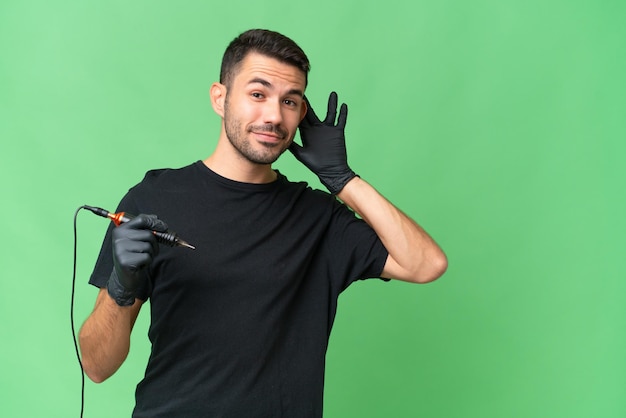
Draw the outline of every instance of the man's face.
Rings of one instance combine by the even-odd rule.
[[[298,68],[269,57],[256,53],[250,53],[243,60],[227,91],[224,104],[224,123],[226,134],[231,144],[244,158],[256,164],[272,164],[289,147],[295,135],[298,126],[307,110],[304,102],[305,74]]]

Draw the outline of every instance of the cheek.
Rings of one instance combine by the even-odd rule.
[[[295,132],[301,121],[300,115],[299,112],[288,112],[288,114],[285,118],[285,124],[289,126],[288,127],[289,131],[295,133]]]
[[[249,122],[254,121],[258,111],[255,107],[254,104],[244,99],[236,98],[231,97],[228,103],[227,109],[229,114],[231,118],[236,118],[237,120]]]

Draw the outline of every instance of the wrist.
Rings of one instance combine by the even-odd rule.
[[[336,195],[342,191],[346,184],[356,177],[359,176],[347,166],[346,170],[339,174],[335,174],[331,177],[318,176],[323,185],[328,189],[331,194]]]
[[[114,268],[107,283],[107,289],[108,293],[118,306],[132,306],[135,302],[135,290],[130,290],[125,288],[120,282],[117,274]]]

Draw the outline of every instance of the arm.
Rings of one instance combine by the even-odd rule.
[[[101,288],[97,297],[94,309],[81,328],[79,335],[80,347],[84,371],[91,380],[97,383],[101,383],[116,372],[128,355],[130,343],[130,334],[143,303],[138,298],[132,306],[119,306],[109,295],[106,288]]]
[[[370,185],[359,177],[353,177],[342,189],[337,196],[367,222],[374,230],[383,243],[389,254],[381,276],[385,278],[392,278],[417,283],[425,283],[434,280],[442,275],[447,267],[447,258],[441,249],[421,227],[381,195]]]
[[[333,91],[329,97],[327,114],[324,121],[320,121],[307,100],[307,112],[299,127],[303,146],[292,142],[290,149],[294,156],[318,176],[323,184],[366,221],[374,230],[383,243],[389,254],[381,276],[387,278],[393,278],[418,283],[424,283],[434,280],[443,274],[447,267],[447,259],[442,250],[421,227],[382,196],[369,184],[357,176],[348,166],[344,132],[347,115],[347,106],[342,103],[336,125],[335,120],[337,112],[337,95]]]
[[[144,286],[149,279],[147,269],[153,258],[158,252],[158,245],[153,231],[165,232],[168,226],[155,216],[142,214],[112,230],[112,257],[114,267],[106,286],[100,290],[94,309],[82,327],[79,336],[83,367],[85,372],[94,382],[99,383],[105,380],[117,371],[128,355],[131,332],[143,302],[136,298],[138,290]]]

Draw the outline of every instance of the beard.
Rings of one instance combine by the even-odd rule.
[[[227,138],[240,155],[252,163],[265,165],[274,163],[287,148],[291,141],[288,137],[288,132],[278,125],[269,124],[259,125],[250,125],[244,129],[242,121],[233,116],[230,107],[230,103],[226,95],[224,110],[224,124]],[[248,135],[253,132],[269,132],[278,136],[283,141],[276,143],[260,143],[261,149],[254,148]]]

